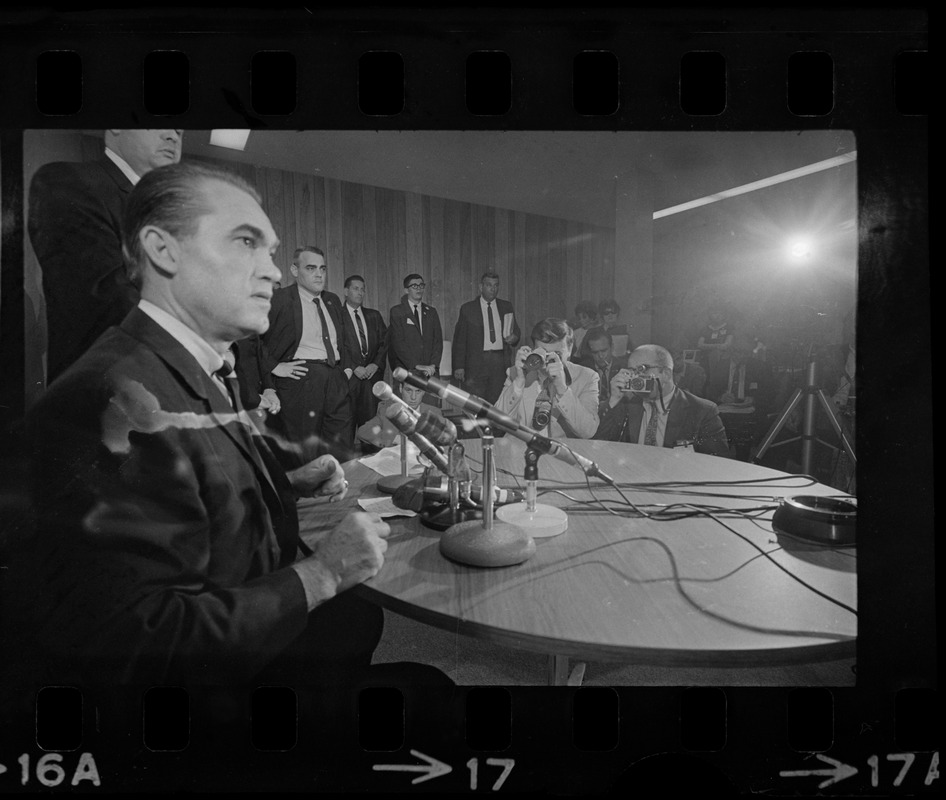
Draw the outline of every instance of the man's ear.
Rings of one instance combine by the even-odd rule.
[[[142,228],[139,232],[139,240],[149,259],[159,271],[168,275],[173,275],[177,273],[181,265],[181,250],[179,242],[174,236],[163,229],[153,225]]]

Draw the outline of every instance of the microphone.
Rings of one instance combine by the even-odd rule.
[[[386,416],[398,429],[402,433],[415,444],[418,448],[439,470],[445,474],[449,473],[449,463],[445,455],[428,439],[416,431],[416,421],[408,412],[417,413],[412,409],[406,408],[398,404],[392,404],[385,411]]]
[[[399,381],[409,383],[416,387],[435,394],[452,405],[473,414],[484,416],[490,421],[541,453],[548,454],[571,466],[577,467],[591,477],[597,477],[613,485],[615,480],[601,471],[593,461],[573,452],[558,442],[522,425],[484,400],[434,378],[421,378],[398,366],[394,371],[394,377]]]
[[[433,476],[412,479],[395,490],[392,500],[396,507],[420,513],[424,507],[430,503],[449,503],[449,491],[446,478]],[[510,487],[506,488],[494,487],[494,503],[501,504],[520,502],[524,499],[524,493],[520,490]],[[470,492],[470,500],[477,505],[483,502],[483,487],[473,486]]]
[[[417,432],[427,437],[435,444],[442,447],[449,447],[457,441],[457,429],[454,423],[435,412],[424,410],[419,416],[416,426]]]
[[[416,423],[419,417],[419,413],[394,393],[392,387],[385,382],[381,381],[372,386],[372,393],[380,400],[391,400],[400,405],[407,410]]]

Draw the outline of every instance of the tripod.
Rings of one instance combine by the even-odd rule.
[[[801,439],[801,455],[802,471],[806,474],[812,474],[812,458],[815,441],[836,450],[832,445],[817,438],[815,425],[816,401],[820,404],[841,444],[851,461],[856,467],[856,459],[853,446],[840,424],[836,412],[817,383],[817,364],[814,356],[810,354],[806,374],[806,383],[804,387],[796,389],[786,405],[764,438],[753,460],[758,463],[771,447],[785,445]],[[805,401],[803,422],[801,435],[774,444],[772,443],[804,396]]]

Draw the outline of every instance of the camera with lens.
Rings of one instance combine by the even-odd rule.
[[[543,369],[551,358],[552,354],[542,350],[535,350],[525,358],[524,363],[526,370],[538,370]]]
[[[652,376],[636,375],[628,377],[621,391],[628,392],[649,394],[654,390],[656,383],[656,378]]]

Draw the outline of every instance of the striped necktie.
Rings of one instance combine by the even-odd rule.
[[[658,412],[656,403],[649,403],[650,407],[651,415],[645,431],[644,444],[651,446],[657,446]]]
[[[361,345],[361,352],[363,357],[368,355],[368,346],[364,327],[362,323],[360,309],[355,309],[354,313]]]

